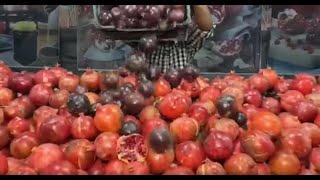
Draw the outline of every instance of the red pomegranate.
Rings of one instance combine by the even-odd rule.
[[[167,118],[171,120],[175,119],[181,116],[182,114],[187,112],[189,107],[190,106],[192,101],[190,97],[185,94],[184,92],[177,90],[173,90],[173,91],[165,96],[161,101],[158,106],[158,108],[161,114]]]
[[[58,80],[59,80],[54,73],[47,68],[44,69],[36,72],[34,76],[34,82],[37,84],[47,84],[51,87],[54,87],[58,85]]]
[[[256,163],[251,157],[246,154],[242,153],[238,153],[233,155],[225,161],[224,165],[225,171],[226,169],[227,174],[232,175],[249,175],[251,170],[256,164]]]
[[[49,100],[49,105],[54,108],[59,108],[63,106],[66,106],[67,100],[68,102],[69,92],[66,90],[57,90],[52,94],[50,95]]]
[[[63,160],[64,156],[64,155],[59,146],[55,144],[47,143],[43,144],[41,144],[41,145],[35,148],[32,151],[31,155],[26,159],[26,163],[39,172],[41,172],[45,170],[50,164]]]
[[[313,148],[310,154],[309,159],[311,166],[313,166],[315,170],[319,173],[320,171],[320,149],[319,147],[317,148]]]
[[[262,96],[260,92],[257,90],[253,89],[251,90],[250,90],[246,92],[244,98],[245,96],[245,103],[251,104],[257,107],[260,107],[262,103]]]
[[[196,120],[195,119],[184,116],[176,119],[172,122],[170,124],[170,131],[173,137],[177,143],[186,141],[190,140],[194,140],[198,134],[199,130],[199,126]]]
[[[161,97],[166,95],[171,92],[171,87],[170,83],[163,78],[161,78],[157,80],[154,84],[154,96],[157,97]]]
[[[306,99],[311,102],[319,108],[320,106],[320,93],[313,93],[315,92],[312,93],[305,96]]]
[[[41,123],[47,119],[52,116],[57,115],[58,111],[58,110],[48,106],[42,106],[40,107],[34,111],[33,116],[32,118],[35,124],[37,129],[40,127]]]
[[[101,160],[99,159],[97,160],[96,160],[94,164],[88,169],[88,174],[91,175],[104,175],[104,170],[105,164],[101,162]]]
[[[0,74],[0,87],[8,87],[9,81],[9,75],[4,74]]]
[[[285,149],[289,150],[296,154],[298,158],[302,158],[307,156],[311,150],[312,146],[311,138],[301,129],[295,128],[289,128],[291,129],[286,129],[282,131],[280,139],[281,145],[282,148]]]
[[[14,94],[12,90],[4,87],[0,87],[0,106],[5,106],[9,104],[14,98],[15,95]]]
[[[100,76],[98,72],[97,71],[90,69],[88,69],[81,75],[80,80],[80,85],[85,87],[90,91],[94,91],[98,89],[99,88],[100,80]]]
[[[288,112],[292,113],[293,111],[294,113],[294,106],[299,103],[297,102],[304,101],[304,95],[298,91],[294,90],[289,90],[284,93],[285,94],[280,95],[281,99],[280,104],[281,102],[281,107]]]
[[[63,89],[68,91],[70,92],[74,92],[79,84],[80,82],[80,80],[78,76],[74,74],[73,75],[70,71],[70,73],[68,73],[64,76],[59,79],[59,81],[58,86],[61,91]]]
[[[261,111],[253,115],[252,120],[250,123],[249,129],[254,130],[259,130],[269,135],[274,138],[275,137],[279,136],[281,132],[281,128],[282,128],[280,119],[274,114],[268,111]]]
[[[255,89],[259,91],[261,93],[263,93],[267,91],[271,86],[271,84],[270,84],[268,79],[264,76],[260,74],[256,74],[252,76],[249,79],[249,83],[251,87],[251,89]]]
[[[318,147],[320,144],[320,127],[315,124],[311,123],[302,123],[301,125],[301,129],[304,130],[305,133],[309,134],[310,137],[312,142],[312,146],[314,147]]]
[[[298,175],[301,169],[301,165],[299,160],[297,156],[294,154],[290,152],[286,151],[279,151],[270,159],[269,163],[268,163],[272,174],[281,175]]]
[[[87,170],[89,168],[94,164],[95,160],[95,147],[89,140],[83,139],[79,139],[75,140],[72,140],[67,143],[65,148],[63,151],[66,158],[69,161],[78,168],[83,170]]]
[[[95,126],[99,131],[106,132],[118,132],[119,129],[120,131],[121,126],[121,122],[123,115],[122,111],[118,105],[112,104],[108,104],[101,106],[97,107],[97,110],[94,117],[94,122]]]
[[[271,175],[271,171],[269,166],[268,165],[264,163],[259,163],[261,164],[257,164],[250,170],[250,174],[253,175]]]
[[[297,77],[291,82],[290,89],[299,91],[300,92],[305,95],[309,94],[311,93],[313,88],[315,84],[315,80],[313,80],[309,78],[297,78]]]
[[[205,161],[202,165],[201,164],[198,168],[196,172],[197,175],[226,175],[226,171],[225,171],[223,166],[219,163],[217,162],[213,162],[209,160],[205,160]]]
[[[0,175],[4,175],[7,174],[8,170],[8,161],[6,156],[2,155],[0,155]]]
[[[83,115],[84,114],[80,114],[80,116],[74,119],[71,124],[71,133],[74,138],[79,139],[90,139],[88,140],[95,138],[98,133],[98,131],[94,125],[92,117]]]
[[[170,167],[170,165],[174,160],[174,151],[172,148],[164,152],[166,153],[157,153],[151,149],[150,149],[148,153],[147,160],[151,173],[155,174],[159,174],[164,172],[164,171]]]
[[[27,118],[31,116],[35,108],[33,104],[28,96],[20,96],[9,103],[8,106],[4,107],[4,111],[5,119],[11,119],[15,117]]]
[[[193,98],[194,98],[198,97],[201,91],[200,86],[197,81],[192,82],[188,82],[188,81],[183,79],[179,87],[183,90],[190,96]]]
[[[218,89],[213,86],[210,86],[205,88],[201,91],[199,99],[201,101],[205,101],[210,100],[214,103],[216,103],[217,100],[221,93],[219,89]]]
[[[216,131],[211,131],[209,135],[208,135],[203,143],[204,150],[207,156],[208,157],[212,160],[224,160],[230,157],[232,154],[234,146],[232,140],[232,138],[227,134],[223,132],[215,130]]]
[[[37,131],[37,135],[39,138],[41,142],[60,143],[62,143],[66,141],[67,139],[71,134],[71,125],[67,118],[63,117],[65,116],[56,115],[54,116],[52,116],[47,119],[44,120],[40,125]]]
[[[278,93],[284,93],[289,90],[290,84],[291,84],[291,80],[282,78],[280,78],[275,85],[274,88]]]
[[[11,75],[12,71],[10,68],[10,67],[7,66],[4,62],[0,60],[0,74]]]
[[[65,76],[67,74],[67,70],[63,68],[58,64],[55,66],[50,68],[49,71],[51,71],[55,76],[59,81],[60,79],[60,78]]]
[[[25,132],[12,140],[12,141],[10,144],[10,154],[14,157],[18,159],[21,159],[26,158],[32,153],[32,149],[38,146],[39,145],[39,141],[35,133],[29,132]]]
[[[71,163],[68,161],[64,160],[62,161],[58,161],[51,164],[43,170],[40,174],[43,175],[77,175],[78,172],[75,166]]]
[[[186,167],[182,166],[178,166],[176,167],[172,167],[166,170],[163,174],[164,175],[194,175],[194,172],[190,169]]]
[[[53,94],[53,90],[47,84],[39,83],[41,84],[37,84],[31,88],[29,95],[30,100],[31,100],[34,105],[41,106],[47,105],[49,103],[49,99],[52,94]]]
[[[127,166],[126,165],[125,163],[117,159],[116,159],[109,161],[106,165],[104,169],[104,174],[107,175],[124,175],[126,171]]]
[[[301,122],[313,122],[316,117],[317,117],[318,113],[318,109],[312,102],[306,101],[299,101],[301,102],[296,102],[298,103],[294,106],[294,110],[293,114],[296,115]]]
[[[117,154],[116,150],[117,144],[117,140],[119,139],[119,135],[116,133],[109,132],[106,132],[102,133],[98,136],[97,137],[94,142],[96,154],[96,156],[102,160],[111,160],[117,158]]]
[[[261,162],[261,163],[266,161],[272,156],[275,151],[275,146],[272,141],[271,138],[267,134],[257,130],[253,130],[255,131],[250,131],[246,132],[242,138],[241,136],[241,145],[245,153],[252,157],[256,162]]]
[[[169,129],[168,124],[163,120],[159,118],[155,118],[145,122],[142,127],[142,135],[146,137],[148,137],[150,134],[154,129],[163,127],[167,129]]]
[[[279,114],[281,110],[280,102],[276,99],[271,97],[266,97],[268,98],[264,98],[262,104],[262,108],[264,108],[275,114]]]
[[[134,162],[129,163],[125,166],[127,166],[125,169],[124,174],[129,175],[149,175],[150,173],[149,167],[147,163],[145,162],[134,161]]]
[[[198,168],[199,164],[200,166],[202,162],[205,158],[205,155],[202,147],[199,143],[191,141],[185,141],[185,142],[178,144],[175,149],[175,153],[177,161],[183,166],[187,167],[194,170]]]
[[[287,112],[283,112],[278,115],[279,119],[280,117],[281,124],[283,129],[293,128],[300,127],[301,124],[297,116],[295,116]]]
[[[223,118],[219,119],[212,124],[212,126],[209,126],[215,130],[217,130],[223,132],[227,134],[234,140],[238,137],[239,133],[239,126],[234,120],[226,118]]]
[[[7,125],[8,128],[10,132],[10,134],[14,136],[15,137],[16,137],[23,133],[24,132],[29,131],[31,126],[31,122],[30,121],[19,117],[14,117],[16,118],[11,119]]]
[[[204,126],[206,124],[209,117],[209,111],[203,106],[199,103],[195,103],[191,105],[188,111],[188,113],[189,117],[193,118],[198,122],[200,126]]]
[[[272,88],[273,87],[277,84],[279,78],[278,75],[276,71],[270,68],[265,68],[267,69],[261,69],[259,72],[260,75],[261,73],[263,77],[264,76],[268,81]]]
[[[154,106],[151,105],[144,107],[140,113],[139,116],[139,120],[143,123],[149,120],[156,118],[160,118],[160,114],[159,110]]]

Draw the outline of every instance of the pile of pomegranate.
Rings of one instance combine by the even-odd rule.
[[[59,66],[43,69],[36,72],[13,72],[5,63],[0,63],[0,174],[17,175],[139,175],[152,174],[175,175],[264,175],[272,174],[281,175],[303,175],[320,173],[320,88],[319,79],[311,75],[303,73],[297,74],[291,79],[284,79],[271,69],[263,69],[258,73],[246,78],[231,72],[223,77],[216,77],[210,80],[200,76],[198,70],[192,66],[181,69],[171,69],[163,74],[157,67],[146,67],[145,59],[136,54],[122,67],[110,72],[100,72],[90,69],[80,75],[70,72]]]
[[[101,11],[98,15],[98,19],[100,24],[104,26],[114,26],[118,29],[125,29],[148,28],[157,28],[161,30],[167,30],[173,27],[178,23],[182,23],[186,18],[185,11],[185,5],[117,5],[103,5],[100,7]]]

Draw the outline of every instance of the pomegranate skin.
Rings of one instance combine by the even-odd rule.
[[[46,68],[44,69],[39,71],[35,73],[34,78],[34,80],[35,84],[48,83],[51,87],[55,87],[58,83],[58,79],[53,72]]]
[[[320,173],[320,149],[319,147],[317,148],[313,148],[310,154],[309,160],[311,165],[312,166],[313,166],[315,170],[319,173]]]
[[[0,175],[5,175],[8,171],[8,161],[6,156],[2,155],[0,155]]]
[[[270,169],[272,173],[272,174],[279,175],[296,175],[300,172],[301,168],[301,165],[299,160],[297,156],[294,154],[290,152],[283,150],[285,151],[279,151],[270,159],[269,164]]]
[[[246,103],[254,105],[256,107],[260,107],[262,103],[262,97],[261,93],[257,90],[255,89],[254,89],[247,91],[245,94],[244,99]]]
[[[299,158],[303,158],[307,156],[310,152],[312,147],[312,142],[310,136],[301,129],[299,128],[290,128],[292,129],[287,129],[283,130],[280,138],[281,146],[284,149],[290,150]]]
[[[41,106],[47,105],[49,102],[50,97],[53,93],[53,90],[46,84],[37,84],[31,88],[29,95],[29,97],[31,101],[34,105]]]
[[[270,97],[268,97],[264,99],[262,103],[262,108],[268,109],[270,111],[275,114],[279,114],[281,111],[280,102],[274,98]]]
[[[90,168],[89,170],[88,168],[88,174],[91,175],[104,175],[104,170],[105,164],[101,162],[102,161],[98,159]]]
[[[281,107],[288,112],[293,113],[294,113],[294,110],[297,103],[304,100],[305,99],[303,94],[298,91],[294,90],[289,90],[279,96],[281,97],[280,103]]]
[[[59,146],[55,144],[47,143],[43,144],[42,144],[34,149],[31,154],[26,160],[26,163],[36,170],[36,171],[41,172],[45,170],[49,165],[53,163],[64,159],[64,155]]]
[[[71,132],[71,127],[70,123],[67,118],[57,115],[55,116],[49,117],[49,118],[42,122],[37,132],[37,134],[40,140],[43,142],[58,143],[58,144],[61,143],[65,142],[68,137],[70,136]]]
[[[197,175],[226,175],[226,173],[223,167],[220,163],[216,162],[213,162],[209,160],[206,160],[206,162],[199,166],[196,172]]]
[[[205,158],[204,152],[201,145],[198,143],[190,141],[186,141],[177,145],[175,150],[176,158],[180,164],[191,169],[195,170],[202,162]]]
[[[228,175],[246,175],[250,174],[250,170],[256,165],[255,161],[249,156],[247,154],[241,153],[240,153],[232,155],[224,164],[224,167]]]
[[[39,142],[37,138],[35,133],[31,132],[24,132],[24,133],[12,140],[12,141],[10,145],[10,152],[12,156],[18,159],[22,159],[26,158],[32,153],[32,149],[38,146],[39,144]]]
[[[275,151],[275,147],[270,137],[266,134],[260,131],[248,131],[241,139],[241,145],[245,152],[249,155],[257,162],[265,162]]]
[[[40,174],[43,175],[77,175],[77,173],[78,173],[76,168],[73,164],[68,161],[64,160],[65,161],[59,161],[51,164]]]
[[[317,106],[316,106],[311,102],[305,101],[301,101],[303,102],[298,102],[294,108],[294,113],[298,118],[301,122],[313,122],[315,118],[316,118],[318,114],[318,110]]]
[[[115,159],[113,160],[108,162],[105,167],[104,169],[105,175],[124,175],[127,170],[125,169],[127,168],[125,163],[117,159]]]
[[[203,144],[205,153],[210,159],[215,161],[218,160],[224,160],[230,157],[232,154],[234,146],[232,140],[232,138],[227,134],[223,132],[219,131],[212,131],[207,137],[204,142]]]
[[[309,134],[312,142],[312,147],[316,147],[320,146],[320,126],[319,128],[316,124],[310,123],[302,123],[301,126],[302,130],[308,134]]]
[[[91,139],[95,138],[98,133],[98,131],[94,125],[93,120],[93,118],[89,116],[85,116],[82,114],[80,114],[80,115],[78,118],[74,119],[71,125],[71,132],[72,136],[76,139],[87,139],[91,140]]]
[[[176,166],[178,167],[173,167],[166,170],[163,174],[164,175],[194,175],[194,172],[190,169],[186,167],[182,166]]]
[[[257,164],[250,170],[250,174],[253,175],[271,175],[270,166],[269,168],[268,164],[262,163],[261,164]]]
[[[108,132],[104,132],[97,136],[94,142],[96,154],[96,156],[102,160],[106,160],[104,161],[115,159],[117,156],[116,150],[117,140],[119,139],[119,135],[116,133]]]
[[[92,166],[94,164],[95,160],[95,146],[89,140],[85,139],[75,139],[77,140],[72,140],[68,142],[63,150],[64,154],[66,159],[71,162],[74,166],[79,169],[86,170]]]

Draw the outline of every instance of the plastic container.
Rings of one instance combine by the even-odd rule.
[[[263,63],[261,61],[262,55],[266,49],[262,45],[262,29],[261,25],[262,13],[262,6],[256,5],[210,5],[210,7],[216,26],[213,37],[206,40],[202,48],[196,53],[193,63],[205,74],[211,75],[212,74],[223,74],[232,71],[239,73],[252,73],[256,72],[263,67]]]
[[[32,63],[37,59],[37,37],[38,33],[35,31],[30,32],[26,32],[14,31],[13,33],[14,55],[14,59],[18,62],[24,66],[30,65]]]
[[[268,65],[275,69],[279,74],[290,75],[300,72],[304,72],[318,74],[320,73],[320,22],[318,18],[318,13],[320,9],[319,5],[308,6],[294,5],[281,5],[276,6],[272,6],[272,25],[270,43],[270,47],[268,55]]]

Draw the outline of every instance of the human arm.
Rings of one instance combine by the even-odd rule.
[[[203,31],[210,31],[212,29],[213,25],[212,15],[211,14],[207,5],[194,5],[191,7],[193,7],[195,22],[199,29]]]
[[[202,46],[203,40],[209,37],[212,37],[214,33],[213,34],[215,26],[212,19],[212,16],[207,5],[193,5],[193,25],[188,29],[187,42],[186,40],[187,47],[190,51],[195,52]]]

